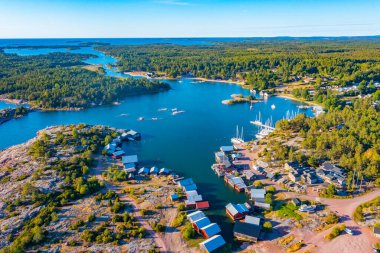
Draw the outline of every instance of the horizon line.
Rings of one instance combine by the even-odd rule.
[[[283,35],[273,36],[215,36],[201,36],[181,37],[183,36],[175,37],[119,37],[8,37],[0,38],[0,40],[15,39],[216,39],[221,38],[219,39],[230,38],[245,38],[249,39],[258,38],[311,38],[345,38],[376,37],[380,37],[380,34],[375,34],[373,35],[322,35],[300,36]]]

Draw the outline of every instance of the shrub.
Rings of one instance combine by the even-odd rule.
[[[263,226],[263,230],[266,232],[270,232],[271,231],[273,227],[271,222],[267,221],[265,222],[264,222]]]
[[[304,244],[301,240],[300,242],[294,243],[287,248],[287,252],[294,252],[300,249]]]
[[[177,208],[178,211],[185,211],[186,209],[185,205],[181,203]]]
[[[325,239],[330,240],[334,239],[335,238],[341,234],[341,233],[345,228],[345,224],[342,224],[342,225],[334,227],[331,231],[330,233],[325,236]]]
[[[177,216],[172,222],[171,226],[176,227],[178,227],[182,225],[184,220],[185,220],[186,216],[186,214],[182,212],[181,212],[177,214]]]
[[[183,238],[187,240],[195,238],[196,234],[196,231],[192,228],[191,223],[188,222],[184,227],[181,232],[182,232],[182,234]]]
[[[263,183],[260,181],[255,181],[253,184],[255,188],[263,188]]]
[[[156,223],[156,222],[152,224],[152,228],[157,232],[163,232],[165,230],[165,226],[159,223]]]
[[[88,223],[89,222],[95,221],[96,217],[95,214],[90,214],[88,218],[87,219]]]

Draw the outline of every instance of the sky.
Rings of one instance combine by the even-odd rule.
[[[380,35],[380,0],[101,0],[0,0],[0,38],[124,38],[209,37],[263,37],[286,36],[304,37],[311,36],[349,36]]]

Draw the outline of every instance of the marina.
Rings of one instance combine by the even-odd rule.
[[[34,137],[37,131],[47,126],[78,123],[101,124],[123,129],[127,126],[142,133],[145,137],[139,142],[128,142],[124,144],[126,156],[139,154],[139,166],[149,168],[156,166],[160,168],[175,168],[181,176],[193,178],[203,198],[210,202],[210,207],[207,211],[209,218],[217,222],[222,230],[221,234],[226,241],[230,241],[232,237],[232,226],[225,214],[225,205],[231,202],[247,202],[246,196],[225,185],[210,167],[214,162],[215,157],[212,153],[220,146],[231,143],[231,138],[236,137],[236,125],[244,129],[244,142],[254,139],[259,127],[250,123],[249,119],[255,119],[260,114],[266,117],[272,117],[274,122],[283,118],[287,111],[298,110],[297,106],[301,104],[295,101],[272,96],[261,103],[256,103],[250,111],[249,104],[237,104],[233,106],[225,106],[219,102],[232,94],[243,94],[247,96],[250,92],[237,85],[214,82],[204,82],[200,85],[194,84],[192,79],[184,79],[165,81],[171,85],[172,89],[166,92],[136,97],[128,97],[117,106],[101,106],[79,111],[33,112],[22,118],[10,121],[0,126],[0,135],[1,139],[0,148],[4,149]],[[108,75],[116,76],[123,75],[108,68],[107,64],[115,62],[112,58],[90,48],[84,48],[80,50],[70,50],[76,53],[80,52],[96,54],[99,58],[90,59],[86,62],[97,64],[101,63],[106,69]],[[173,107],[187,112],[175,116],[171,116]],[[244,155],[234,163],[243,167]],[[39,49],[34,50],[23,50],[23,53],[39,53]],[[304,112],[310,116],[314,115],[310,108]],[[154,117],[164,118],[162,120],[146,120]],[[276,110],[270,109],[272,104],[276,104]],[[159,108],[168,108],[167,110],[158,112]],[[6,103],[0,102],[5,107],[9,107]],[[119,117],[125,113],[128,117]]]

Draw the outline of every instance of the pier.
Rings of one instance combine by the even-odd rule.
[[[250,121],[250,123],[266,129],[273,130],[275,130],[275,128],[269,125],[265,124],[258,120],[254,120],[256,121]]]

